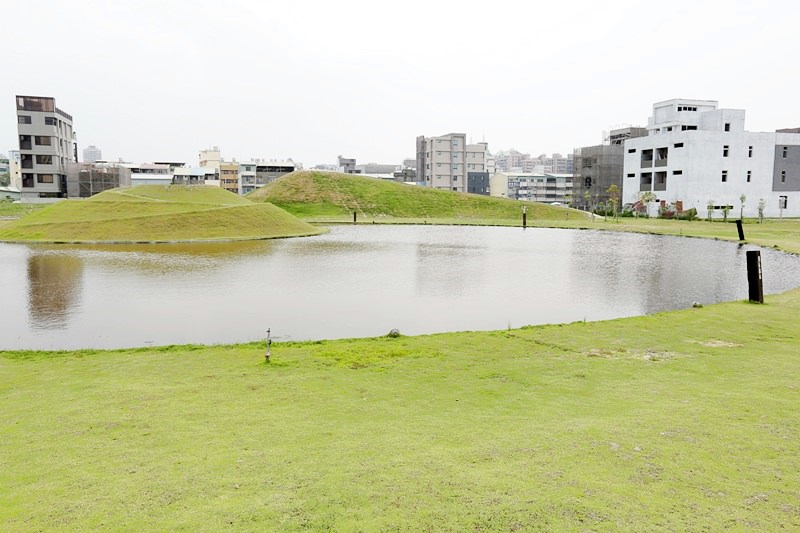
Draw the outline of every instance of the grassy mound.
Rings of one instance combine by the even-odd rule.
[[[70,242],[107,241],[168,241],[246,239],[282,237],[317,234],[321,231],[270,204],[255,203],[217,187],[193,186],[141,186],[128,189],[116,189],[104,192],[84,201],[63,201],[32,213],[0,228],[0,239],[8,241]]]
[[[298,171],[286,175],[247,196],[251,200],[258,202],[270,202],[297,216],[307,218],[332,218],[351,217],[354,210],[365,217],[382,218],[396,218],[484,222],[489,221],[514,221],[518,224],[521,217],[521,206],[527,206],[528,220],[585,220],[586,214],[577,211],[536,203],[445,191],[341,173],[318,171]]]

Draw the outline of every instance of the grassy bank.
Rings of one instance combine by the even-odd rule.
[[[272,364],[263,363],[263,345],[196,347],[72,353],[5,353],[1,359],[0,524],[5,531],[115,529],[382,531],[387,530],[767,530],[800,528],[800,423],[796,316],[800,316],[800,291],[769,297],[764,307],[739,302],[631,319],[482,333],[460,333],[406,338],[274,344]]]
[[[556,220],[577,221],[586,219],[586,214],[579,211],[542,204],[471,194],[456,193],[334,172],[316,171],[297,171],[282,177],[246,196],[252,200],[270,202],[301,218],[316,221],[343,221],[352,220],[353,212],[364,221],[420,222],[425,221],[485,224],[490,223],[504,223],[521,220],[521,207],[526,206],[529,220]]]
[[[766,306],[738,302],[622,320],[410,337],[273,344],[273,363],[263,363],[264,344],[176,347],[110,351],[0,352],[0,530],[11,531],[123,529],[143,530],[408,531],[648,531],[800,529],[800,331],[800,290],[766,298]],[[737,239],[735,224],[625,219],[577,223],[572,226]],[[800,221],[772,221],[744,226],[748,241],[800,253]]]
[[[140,186],[135,188],[110,190],[81,201],[63,201],[33,212],[19,219],[0,226],[0,240],[38,242],[147,242],[255,239],[319,234],[320,230],[272,205],[264,203],[257,204],[217,187],[189,186]]]

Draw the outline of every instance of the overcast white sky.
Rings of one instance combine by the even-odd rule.
[[[217,144],[225,158],[292,158],[308,166],[335,162],[337,154],[358,158],[358,162],[400,163],[404,157],[414,157],[416,136],[466,132],[475,142],[486,139],[492,152],[512,148],[531,153],[570,153],[575,147],[600,143],[603,131],[621,124],[645,125],[655,102],[673,98],[717,99],[723,108],[746,109],[746,130],[763,131],[800,126],[800,38],[800,3],[795,0],[654,2],[637,0],[525,2],[517,1],[298,1],[56,1],[8,2],[0,9],[0,41],[5,58],[0,95],[0,153],[17,147],[14,95],[54,96],[59,107],[73,115],[79,151],[91,144],[101,147],[105,159],[138,162],[179,159],[196,165],[198,150]]]

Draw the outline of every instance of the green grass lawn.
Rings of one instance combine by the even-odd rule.
[[[736,302],[620,320],[423,336],[272,344],[272,363],[263,361],[264,345],[188,346],[107,351],[0,352],[0,531],[85,530],[450,531],[800,531],[800,288],[781,295],[767,296],[765,305]],[[722,223],[622,219],[617,221],[552,221],[553,225],[737,239],[736,226]],[[773,221],[745,226],[747,241],[800,253],[800,221]]]
[[[486,222],[499,223],[521,222],[521,207],[526,206],[528,219],[578,221],[586,219],[587,215],[579,211],[537,203],[431,189],[342,173],[319,171],[298,171],[289,174],[249,194],[247,198],[257,202],[266,201],[278,206],[297,216],[316,221],[351,221],[354,210],[363,221],[383,221],[402,222],[404,218],[411,222],[467,223],[482,224]]]
[[[0,362],[0,529],[9,531],[122,529],[133,530],[262,530],[285,531],[483,530],[668,531],[703,530],[771,530],[800,528],[800,396],[797,319],[800,313],[800,290],[768,298],[765,306],[737,302],[625,320],[535,327],[485,333],[458,333],[413,337],[273,344],[273,363],[263,363],[263,344],[65,353],[6,352]]]
[[[321,230],[268,203],[255,203],[217,187],[189,186],[140,186],[135,188],[110,190],[81,201],[62,201],[0,226],[0,240],[47,242],[141,242],[255,239],[319,234]]]

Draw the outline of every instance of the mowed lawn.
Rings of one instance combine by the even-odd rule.
[[[800,314],[800,290],[768,298],[766,306],[737,302],[637,318],[492,332],[272,345],[273,363],[263,362],[263,344],[65,353],[4,353],[0,365],[0,530],[11,531],[124,529],[129,530],[416,531],[515,530],[636,531],[800,529],[800,372],[797,319]]]

